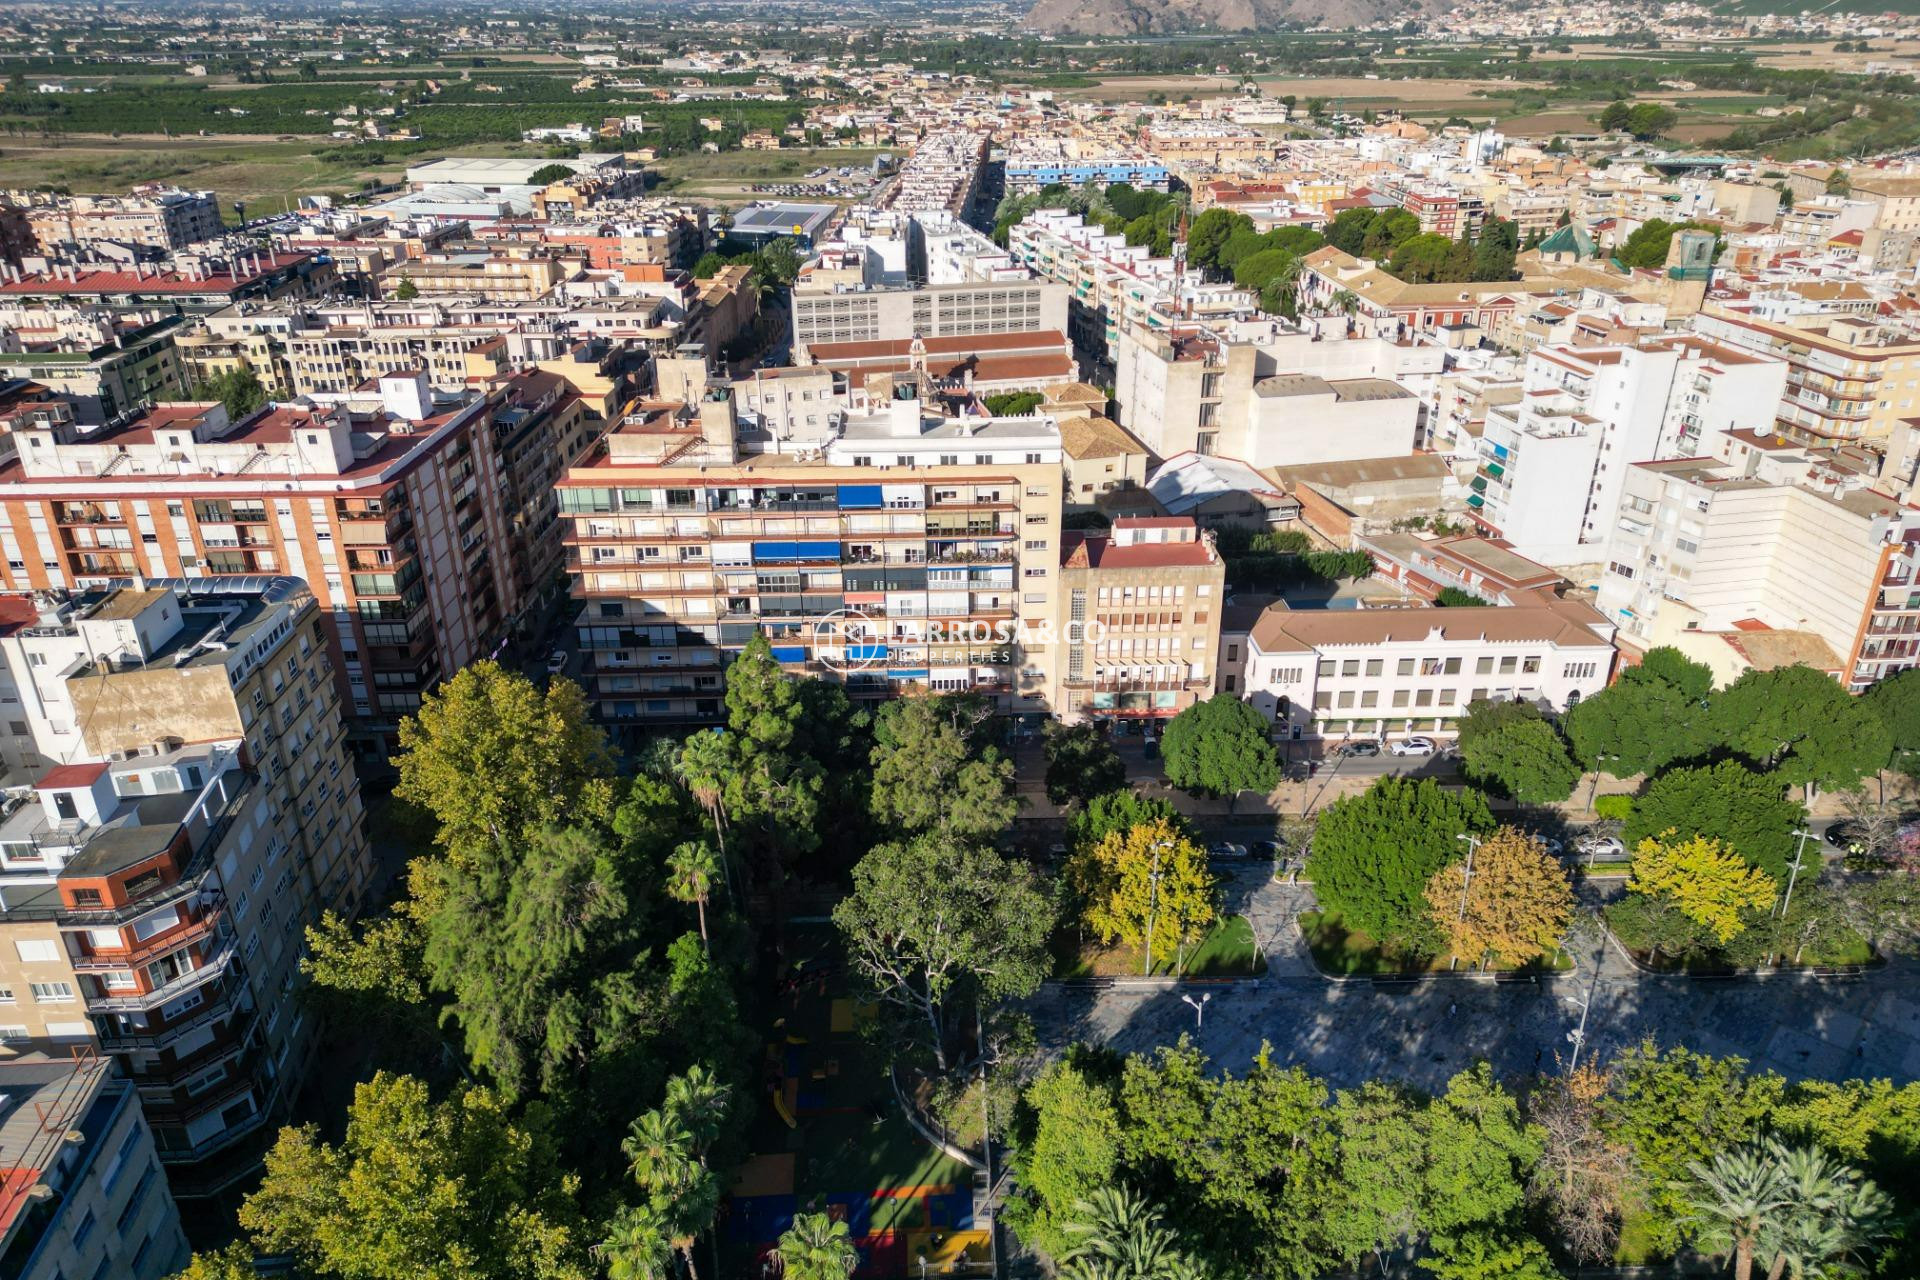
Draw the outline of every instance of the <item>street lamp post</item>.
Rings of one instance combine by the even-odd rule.
[[[1464,833],[1455,838],[1467,844],[1468,850],[1463,879],[1463,886],[1457,920],[1464,920],[1473,869],[1473,862],[1480,840],[1476,834]],[[1450,959],[1450,969],[1457,968],[1458,956],[1456,952]]]
[[[1617,755],[1604,753],[1596,755],[1587,808],[1590,815],[1595,812],[1598,780],[1604,762],[1619,759]]]
[[[1793,833],[1797,836],[1796,852],[1794,860],[1790,867],[1789,883],[1777,914],[1779,918],[1784,919],[1791,900],[1798,874],[1801,869],[1805,843],[1813,834],[1809,828],[1802,828]]]
[[[1578,1059],[1586,1037],[1586,1027],[1591,1008],[1592,990],[1586,999],[1570,996],[1562,997],[1569,1003],[1581,1008],[1582,1016],[1577,1027],[1567,1033],[1567,1038],[1574,1047],[1569,1061],[1568,1072],[1569,1077],[1577,1067]]]
[[[1145,957],[1143,976],[1151,976],[1153,964],[1153,936],[1155,917],[1157,909],[1157,887],[1161,877],[1160,864],[1161,850],[1171,847],[1171,842],[1164,841],[1154,844],[1154,860],[1149,876],[1149,904],[1145,934]]]
[[[1206,993],[1197,1001],[1190,995],[1181,995],[1182,1001],[1194,1009],[1196,1013],[1196,1032],[1203,1027],[1204,1010],[1205,1006],[1211,999],[1211,993]]]

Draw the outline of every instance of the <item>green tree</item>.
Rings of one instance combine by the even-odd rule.
[[[1697,836],[1678,840],[1670,832],[1663,838],[1649,837],[1639,842],[1634,851],[1627,888],[1630,894],[1667,899],[1686,917],[1709,930],[1721,946],[1726,945],[1746,929],[1749,913],[1771,908],[1777,899],[1779,885],[1770,877],[1712,838]]]
[[[1722,741],[1781,780],[1811,788],[1847,788],[1883,767],[1891,754],[1892,734],[1882,716],[1823,672],[1798,664],[1764,671],[1751,670],[1713,697],[1712,713]]]
[[[231,421],[238,422],[266,404],[269,397],[265,386],[252,368],[243,365],[219,373],[210,378],[194,381],[185,398],[192,401],[218,401],[223,405]]]
[[[1578,781],[1579,771],[1557,729],[1532,704],[1521,702],[1494,702],[1482,700],[1471,703],[1460,723],[1458,742],[1464,772],[1473,781],[1494,786],[1521,804],[1548,804],[1568,799]]]
[[[1771,1138],[1766,1148],[1786,1192],[1787,1205],[1764,1242],[1765,1252],[1774,1255],[1769,1275],[1788,1274],[1798,1279],[1852,1271],[1869,1244],[1887,1234],[1893,1215],[1893,1202],[1870,1181],[1863,1181],[1859,1172],[1816,1147],[1791,1147]]]
[[[1621,131],[1628,127],[1632,108],[1631,104],[1623,100],[1616,100],[1603,109],[1598,118],[1600,128],[1607,131]]]
[[[420,295],[420,290],[410,275],[402,274],[394,290],[393,299],[400,301],[409,301],[417,299]]]
[[[1475,281],[1501,281],[1513,279],[1515,272],[1515,261],[1520,242],[1517,224],[1509,220],[1489,216],[1483,225],[1475,245],[1468,279]]]
[[[1669,131],[1679,120],[1678,112],[1660,103],[1644,102],[1633,106],[1627,115],[1626,128],[1637,139],[1645,141],[1660,137]]]
[[[612,777],[612,759],[601,732],[592,724],[582,691],[570,681],[556,680],[544,692],[524,677],[485,659],[461,670],[425,697],[419,710],[401,723],[396,795],[430,812],[439,823],[437,842],[456,859],[491,859],[539,827],[563,822],[576,812],[591,785]]]
[[[846,1221],[830,1218],[826,1213],[802,1213],[796,1215],[790,1227],[780,1237],[774,1250],[779,1260],[783,1280],[846,1280],[859,1265],[859,1254],[852,1242]]]
[[[1756,1253],[1776,1230],[1776,1223],[1789,1207],[1789,1193],[1776,1160],[1762,1147],[1746,1147],[1719,1153],[1710,1160],[1687,1163],[1691,1184],[1688,1189],[1690,1211],[1680,1222],[1703,1252],[1732,1258],[1736,1280],[1750,1280]]]
[[[243,1241],[234,1241],[216,1251],[194,1254],[187,1267],[174,1275],[173,1280],[257,1280],[254,1249]]]
[[[1861,695],[1861,702],[1879,716],[1891,737],[1893,766],[1911,775],[1920,772],[1920,668],[1907,668],[1878,682]]]
[[[1120,789],[1097,795],[1070,816],[1068,822],[1069,844],[1075,850],[1089,849],[1114,832],[1126,832],[1136,826],[1159,822],[1167,822],[1184,838],[1192,838],[1191,826],[1169,800],[1144,795],[1130,789]]]
[[[528,180],[531,185],[544,187],[554,183],[567,182],[575,177],[575,170],[568,164],[556,162],[542,166],[533,172]]]
[[[1085,1055],[1077,1051],[1048,1065],[1027,1088],[1024,1101],[1030,1119],[1026,1139],[1016,1146],[1014,1160],[1024,1194],[1007,1205],[1008,1219],[1022,1239],[1050,1256],[1059,1257],[1069,1248],[1070,1238],[1063,1229],[1075,1204],[1115,1180],[1121,1163],[1122,1123],[1112,1085],[1086,1069],[1079,1060]]]
[[[1715,838],[1779,882],[1785,883],[1796,842],[1795,832],[1806,820],[1806,809],[1783,795],[1779,778],[1755,772],[1736,761],[1724,761],[1708,766],[1672,769],[1654,778],[1634,801],[1621,836],[1628,847],[1670,831],[1682,838],[1700,836]]]
[[[1631,268],[1656,269],[1665,265],[1674,234],[1683,230],[1710,230],[1718,232],[1719,228],[1713,224],[1691,220],[1677,223],[1655,218],[1647,221],[1633,231],[1614,255],[1622,265]],[[1715,258],[1719,254],[1716,245]]]
[[[1398,1249],[1419,1227],[1427,1161],[1418,1105],[1404,1089],[1384,1081],[1370,1081],[1356,1088],[1340,1091],[1328,1117],[1328,1137],[1305,1148],[1296,1170],[1297,1207],[1314,1244],[1351,1269],[1378,1250]]]
[[[677,1253],[666,1224],[660,1215],[649,1208],[628,1208],[619,1212],[608,1225],[607,1238],[594,1247],[594,1252],[607,1266],[609,1280],[667,1280]]]
[[[1705,701],[1712,684],[1711,673],[1703,666],[1689,661],[1671,649],[1654,649],[1641,664],[1624,668],[1615,683],[1567,710],[1564,726],[1576,757],[1589,768],[1601,769],[1619,778],[1656,771],[1676,761],[1694,758],[1709,749],[1714,738]]]
[[[1167,779],[1172,785],[1197,794],[1236,797],[1240,791],[1252,790],[1264,795],[1278,785],[1280,774],[1276,752],[1268,738],[1269,724],[1256,708],[1224,692],[1181,711],[1166,727],[1162,749]]]
[[[852,965],[878,999],[905,1013],[907,1032],[917,1031],[942,1073],[949,1068],[955,1027],[950,1006],[956,997],[972,1001],[977,1014],[1000,1000],[1024,998],[1036,989],[1049,968],[1045,947],[1057,913],[1028,864],[944,835],[932,834],[874,848],[853,869],[853,892],[836,906],[832,916],[846,943]]]
[[[1633,1196],[1640,1210],[1640,1224],[1654,1250],[1671,1254],[1684,1238],[1684,1222],[1692,1210],[1686,1183],[1689,1163],[1706,1160],[1753,1140],[1783,1092],[1783,1082],[1774,1074],[1749,1075],[1741,1058],[1714,1058],[1677,1047],[1662,1051],[1650,1040],[1621,1053],[1612,1064],[1610,1091],[1600,1104],[1601,1132],[1631,1152],[1634,1177]]]
[[[1217,267],[1219,251],[1236,231],[1252,231],[1252,221],[1244,215],[1217,206],[1206,210],[1195,218],[1189,228],[1187,240],[1189,261],[1202,269]]]
[[[1433,946],[1435,940],[1427,923],[1426,885],[1440,868],[1465,856],[1466,848],[1460,837],[1467,834],[1486,835],[1495,825],[1484,798],[1478,792],[1445,790],[1432,779],[1411,780],[1384,776],[1362,795],[1342,797],[1327,808],[1317,826],[1306,869],[1322,908],[1340,915],[1349,928],[1360,930],[1385,943]]]
[[[1424,1262],[1436,1280],[1563,1280],[1545,1246],[1516,1227],[1474,1227],[1455,1233],[1434,1236],[1430,1242],[1433,1252]]]
[[[1011,823],[1019,806],[1013,787],[1013,765],[985,741],[991,729],[991,708],[975,695],[952,694],[888,702],[876,718],[871,801],[874,817],[879,822],[905,834],[940,832],[961,839],[992,839]]]
[[[1450,1079],[1446,1092],[1429,1105],[1420,1118],[1425,1140],[1423,1226],[1436,1236],[1501,1225],[1517,1218],[1524,1204],[1526,1181],[1545,1148],[1542,1132],[1522,1119],[1516,1099],[1494,1077],[1489,1064],[1482,1062]]]
[[[1046,792],[1049,801],[1059,806],[1078,800],[1083,806],[1098,796],[1122,789],[1126,784],[1125,766],[1095,723],[1087,722],[1068,727],[1050,719],[1045,726]]]
[[[1428,283],[1444,281],[1453,278],[1453,263],[1456,241],[1437,233],[1422,233],[1409,238],[1395,247],[1386,265],[1386,271],[1402,280],[1412,283]]]
[[[292,1254],[309,1273],[361,1280],[583,1280],[592,1275],[575,1201],[579,1179],[558,1169],[551,1146],[537,1125],[512,1119],[503,1098],[486,1088],[461,1086],[437,1104],[417,1079],[380,1074],[356,1087],[342,1146],[327,1145],[313,1125],[285,1128],[266,1157],[264,1177],[239,1210],[240,1223],[262,1252]]]

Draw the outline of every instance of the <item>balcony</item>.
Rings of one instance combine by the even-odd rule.
[[[237,948],[235,936],[228,934],[222,937],[198,967],[149,992],[109,997],[89,997],[86,1002],[88,1012],[96,1014],[129,1013],[144,1013],[168,1003],[222,977]]]

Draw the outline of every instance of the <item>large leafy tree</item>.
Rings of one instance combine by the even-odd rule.
[[[488,1089],[462,1086],[436,1104],[421,1081],[382,1073],[356,1088],[342,1145],[327,1144],[313,1125],[284,1129],[267,1156],[264,1178],[240,1208],[239,1220],[262,1252],[292,1254],[310,1274],[349,1280],[582,1280],[592,1275],[575,1198],[579,1180],[557,1168],[552,1148],[537,1125],[513,1119],[503,1098]]]
[[[1571,795],[1580,773],[1556,727],[1530,703],[1481,701],[1471,704],[1459,727],[1458,743],[1463,767],[1470,780],[1491,785],[1521,804],[1556,803]]]
[[[1776,1074],[1748,1074],[1741,1058],[1715,1058],[1677,1047],[1662,1051],[1650,1040],[1623,1052],[1611,1064],[1610,1091],[1600,1104],[1600,1129],[1607,1138],[1623,1145],[1631,1153],[1634,1177],[1631,1193],[1640,1226],[1656,1250],[1671,1253],[1685,1238],[1684,1222],[1693,1209],[1687,1193],[1687,1167],[1754,1140],[1784,1088]]]
[[[948,694],[889,702],[876,718],[871,800],[875,821],[904,834],[938,833],[962,840],[993,839],[1011,823],[1019,806],[1013,787],[1013,766],[988,740],[992,732],[992,708],[983,700],[971,694]]]
[[[916,1032],[942,1072],[950,1065],[955,1031],[952,1004],[956,997],[973,1001],[976,1008],[1030,995],[1047,974],[1046,940],[1055,920],[1056,906],[1026,863],[1012,861],[991,850],[935,833],[875,848],[853,868],[854,891],[834,908],[833,919],[846,942],[853,967],[876,996],[907,1015],[906,1030]]]
[[[1892,766],[1910,774],[1920,771],[1920,668],[1908,668],[1878,682],[1861,695],[1861,701],[1885,723],[1891,736]]]
[[[1522,1118],[1516,1099],[1494,1079],[1489,1065],[1484,1062],[1451,1078],[1446,1091],[1423,1111],[1421,1121],[1425,1139],[1423,1226],[1436,1237],[1481,1228],[1501,1228],[1517,1219],[1524,1203],[1526,1181],[1544,1149],[1543,1134]]]
[[[1770,774],[1758,773],[1736,761],[1722,761],[1710,766],[1674,768],[1653,779],[1633,802],[1621,836],[1630,847],[1670,831],[1682,838],[1702,836],[1720,841],[1750,863],[1784,884],[1795,849],[1795,832],[1806,820],[1806,809],[1785,796],[1780,779]]]
[[[1650,650],[1640,664],[1624,668],[1613,684],[1569,709],[1563,722],[1575,756],[1588,768],[1600,769],[1617,777],[1654,772],[1676,761],[1694,758],[1710,749],[1713,739],[1706,702],[1713,685],[1711,670],[1667,646]]]
[[[1684,916],[1709,930],[1721,945],[1728,943],[1747,927],[1746,913],[1773,907],[1780,886],[1769,876],[1711,838],[1696,836],[1683,839],[1650,837],[1641,841],[1633,853],[1627,888],[1630,893],[1670,900]]]
[[[543,692],[522,676],[486,659],[462,670],[425,697],[417,714],[401,722],[396,795],[429,811],[439,823],[437,840],[453,858],[474,861],[476,873],[494,875],[511,856],[511,846],[538,827],[573,822],[590,785],[611,778],[614,766],[602,734],[591,722],[582,691],[570,681],[556,680]]]
[[[1114,1181],[1122,1159],[1123,1123],[1113,1083],[1085,1062],[1086,1051],[1075,1051],[1044,1069],[1030,1084],[1025,1095],[1026,1134],[1013,1155],[1023,1195],[1007,1204],[1007,1218],[1024,1239],[1053,1258],[1062,1255],[1071,1243],[1064,1229],[1074,1204]]]
[[[1892,748],[1892,730],[1874,708],[1851,695],[1830,676],[1801,664],[1764,671],[1750,670],[1712,699],[1712,714],[1722,742],[1787,783],[1822,788],[1848,788],[1886,765]]]
[[[1200,941],[1217,916],[1218,883],[1203,851],[1169,822],[1157,821],[1110,833],[1098,843],[1075,854],[1067,871],[1086,924],[1106,942],[1119,941],[1135,947],[1157,942],[1158,949],[1148,962],[1172,950],[1178,958],[1186,946]]]
[[[1500,965],[1517,965],[1542,958],[1558,947],[1572,917],[1574,895],[1565,870],[1537,838],[1512,827],[1501,827],[1476,848],[1470,879],[1464,862],[1449,863],[1434,874],[1424,890],[1430,918],[1452,953],[1474,962],[1489,960]]]
[[[1059,806],[1076,800],[1083,805],[1099,796],[1124,788],[1126,784],[1125,766],[1096,725],[1090,722],[1068,726],[1049,720],[1045,730],[1045,787],[1049,801]]]
[[[1383,942],[1416,943],[1433,941],[1427,922],[1426,885],[1441,867],[1465,856],[1461,835],[1490,833],[1495,823],[1483,797],[1478,792],[1445,790],[1431,779],[1411,780],[1385,776],[1360,796],[1342,797],[1326,809],[1317,826],[1306,870],[1323,909],[1338,913],[1350,928],[1361,930]]]
[[[1140,825],[1155,822],[1167,822],[1183,836],[1191,838],[1190,825],[1169,800],[1143,795],[1131,789],[1122,789],[1095,796],[1068,818],[1068,829],[1071,845],[1077,850],[1084,850],[1098,843],[1113,832],[1124,832]]]
[[[1213,796],[1236,796],[1240,791],[1270,792],[1280,779],[1277,756],[1268,736],[1270,726],[1254,706],[1224,693],[1184,709],[1167,725],[1162,750],[1168,782],[1185,790]]]
[[[1356,1088],[1341,1091],[1329,1113],[1327,1137],[1303,1150],[1297,1169],[1299,1211],[1315,1248],[1351,1268],[1377,1251],[1398,1248],[1418,1230],[1423,1206],[1426,1153],[1418,1103],[1408,1091],[1383,1081],[1370,1081]]]

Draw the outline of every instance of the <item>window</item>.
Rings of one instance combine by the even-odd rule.
[[[73,986],[67,982],[30,983],[31,994],[37,1003],[62,1003],[74,1001]]]
[[[1379,694],[1377,690],[1368,689],[1362,692],[1359,705],[1363,708],[1377,708]]]
[[[1403,677],[1413,675],[1415,668],[1415,658],[1403,658],[1397,662],[1397,674]]]
[[[1500,659],[1499,666],[1499,672],[1502,674],[1511,674],[1515,672],[1517,664],[1517,658],[1512,656],[1505,656]]]
[[[1636,574],[1632,567],[1619,562],[1611,562],[1609,566],[1610,571],[1616,575],[1631,580]]]
[[[1349,678],[1357,677],[1360,673],[1361,667],[1359,660],[1347,660],[1342,663],[1341,672],[1342,677]]]
[[[1443,673],[1447,675],[1456,675],[1460,673],[1463,661],[1458,657],[1450,657],[1445,659]]]
[[[1476,660],[1475,674],[1484,675],[1492,674],[1494,659],[1490,656],[1483,656]]]
[[[81,1248],[91,1236],[97,1224],[97,1219],[90,1209],[74,1227],[72,1237],[75,1249]]]
[[[1365,674],[1369,677],[1377,677],[1383,675],[1383,659],[1371,659],[1366,661]]]
[[[8,1004],[12,1004],[16,1002],[16,998],[13,990],[11,986],[0,987],[0,1003]]]
[[[1396,708],[1403,708],[1408,705],[1409,693],[1406,689],[1392,691],[1391,705]]]
[[[1335,674],[1336,666],[1334,660],[1321,660],[1318,664],[1318,676],[1321,678],[1330,678]]]
[[[1563,665],[1563,678],[1574,679],[1588,679],[1594,677],[1597,673],[1597,663],[1591,662],[1571,663]]]
[[[32,963],[54,962],[58,959],[58,944],[52,940],[42,939],[18,940],[15,945],[21,962]]]
[[[1416,692],[1415,699],[1415,706],[1420,707],[1432,706],[1434,691],[1430,689],[1421,689]]]

